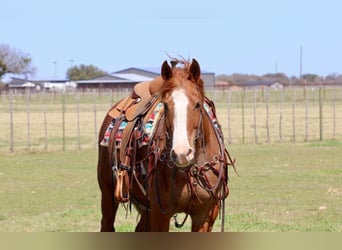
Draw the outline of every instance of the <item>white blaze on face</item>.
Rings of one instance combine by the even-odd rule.
[[[193,150],[189,144],[187,132],[187,112],[189,101],[187,97],[182,89],[177,89],[173,91],[172,96],[174,104],[174,119],[173,123],[174,127],[173,136],[173,149],[177,156],[179,163],[185,164],[193,159],[194,155],[193,154]]]

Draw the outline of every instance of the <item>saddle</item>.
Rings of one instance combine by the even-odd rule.
[[[154,96],[158,93],[163,82],[162,77],[158,77],[153,80],[146,82],[142,82],[135,85],[133,90],[131,94],[127,97],[123,99],[117,104],[115,108],[110,111],[109,114],[112,118],[116,118],[123,114],[126,116],[127,121],[131,122],[136,119],[139,115],[143,114],[150,106],[148,105],[152,98]]]
[[[113,152],[116,157],[115,161],[120,164],[118,166],[113,167],[113,173],[117,181],[114,194],[117,201],[122,202],[126,202],[130,199],[129,194],[129,189],[132,163],[135,164],[132,158],[134,154],[134,146],[132,146],[132,137],[137,126],[138,120],[143,119],[150,110],[155,106],[158,99],[160,88],[163,82],[162,77],[158,77],[149,82],[142,82],[135,85],[133,90],[129,96],[123,99],[116,104],[113,109],[108,112],[108,115],[118,122],[124,121],[128,123],[122,133],[122,138],[120,148],[120,155],[117,156],[115,147],[113,148]],[[112,131],[112,133],[117,133],[117,131]],[[114,171],[114,167],[118,168]],[[116,127],[119,127],[119,123]]]

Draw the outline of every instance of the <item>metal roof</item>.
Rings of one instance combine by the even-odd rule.
[[[159,67],[131,67],[129,68],[124,69],[111,73],[114,74],[119,74],[130,71],[134,70],[135,71],[141,71],[154,74],[157,76],[159,76],[161,72],[161,68]]]
[[[124,69],[111,73],[114,74],[126,72],[132,70],[141,71],[154,74],[157,76],[159,76],[161,73],[161,67],[132,67]],[[206,70],[202,70],[201,68],[201,73],[204,74],[213,74],[215,73]]]
[[[134,82],[140,82],[149,81],[153,80],[153,78],[145,76],[139,75],[141,74],[129,73],[116,73],[114,74],[110,74],[113,76],[119,77],[125,79],[130,80]]]

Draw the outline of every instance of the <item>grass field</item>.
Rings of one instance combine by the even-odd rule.
[[[237,160],[237,167],[240,177],[230,170],[230,195],[226,201],[226,231],[292,231],[342,231],[342,162],[341,157],[342,143],[335,141],[327,141],[319,143],[245,144],[234,144],[229,147],[229,151]],[[96,166],[97,154],[96,150],[84,149],[80,151],[74,150],[67,151],[23,152],[14,154],[0,153],[0,231],[4,232],[79,231],[98,231],[100,220],[100,193],[97,185],[96,172]],[[136,219],[135,211],[126,215],[125,209],[121,208],[117,220],[117,231],[134,231]],[[180,230],[171,227],[172,231],[189,231],[189,222]],[[220,220],[215,225],[214,231],[219,231]]]

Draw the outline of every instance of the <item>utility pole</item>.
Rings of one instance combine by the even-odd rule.
[[[302,66],[303,60],[302,62],[303,56],[303,47],[301,44],[300,49],[300,62],[299,75],[299,79],[303,78],[302,77]]]
[[[52,62],[54,63],[54,77],[56,80],[57,76],[57,61]]]

